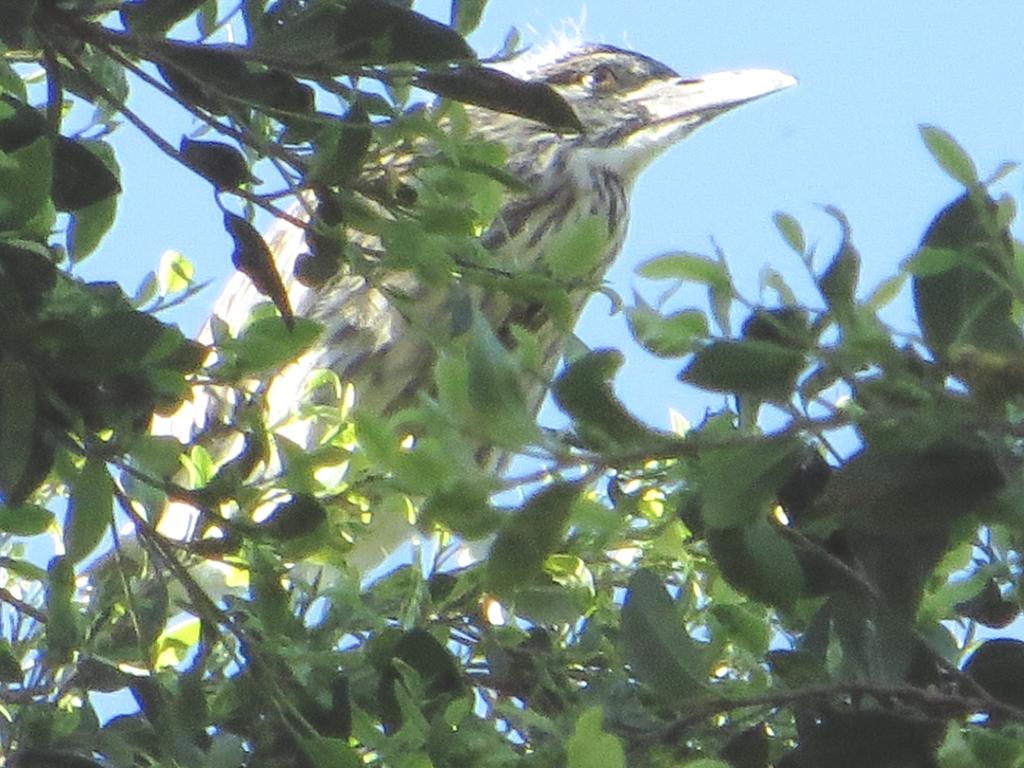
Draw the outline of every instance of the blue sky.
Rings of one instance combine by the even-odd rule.
[[[699,2],[590,2],[584,7],[579,0],[491,0],[481,28],[470,40],[483,56],[497,49],[510,26],[518,27],[525,43],[542,43],[572,20],[581,20],[584,39],[635,48],[690,76],[721,69],[772,67],[797,75],[801,85],[727,115],[675,147],[645,172],[635,190],[630,238],[607,281],[628,300],[635,287],[652,301],[664,287],[639,280],[633,270],[645,258],[670,250],[709,252],[712,235],[725,251],[743,293],[756,299],[760,269],[767,264],[785,273],[807,302],[815,298],[796,258],[775,233],[772,212],[783,209],[799,218],[825,261],[837,237],[837,226],[820,208],[833,204],[847,213],[863,257],[862,295],[891,273],[912,250],[933,215],[957,193],[957,187],[931,160],[918,135],[918,123],[933,123],[950,131],[974,157],[983,175],[1005,160],[1024,161],[1024,13],[1014,0],[973,3],[864,0],[858,3],[722,0]],[[121,279],[130,290],[168,247],[181,251],[196,263],[199,279],[217,282],[172,317],[189,333],[196,331],[229,271],[231,246],[206,183],[188,176],[126,126],[117,140],[126,191],[115,228],[99,253],[83,265],[82,274],[91,279]],[[578,333],[589,345],[631,347],[617,387],[629,406],[650,422],[665,427],[670,406],[694,421],[721,399],[698,395],[677,382],[678,361],[658,361],[632,345],[623,316],[608,316],[608,301],[597,297],[586,311]],[[192,124],[169,111],[160,117],[165,136],[175,143]],[[889,320],[909,329],[911,320],[909,301],[903,300],[888,313]],[[414,7],[436,18],[447,19],[447,0],[429,0]],[[1010,175],[999,188],[1021,198],[1024,172]],[[701,293],[677,295],[675,303],[698,303]]]

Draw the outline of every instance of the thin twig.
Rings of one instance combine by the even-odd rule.
[[[17,610],[41,623],[45,623],[47,619],[45,612],[28,603],[12,594],[7,588],[0,587],[0,602],[9,604]]]
[[[761,707],[774,708],[806,702],[826,700],[844,696],[870,696],[880,701],[897,700],[911,703],[924,711],[955,712],[963,716],[981,712],[1001,716],[1013,721],[1024,723],[1024,711],[987,696],[983,698],[968,697],[911,686],[887,686],[864,683],[808,686],[790,691],[778,691],[746,697],[710,699],[693,703],[688,713],[666,726],[648,735],[649,740],[658,743],[674,742],[691,727],[712,716],[741,709]]]

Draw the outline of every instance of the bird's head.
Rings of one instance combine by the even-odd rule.
[[[545,61],[543,56],[511,62],[509,71],[527,79],[546,82],[559,92],[573,108],[584,127],[584,133],[573,139],[574,150],[589,155],[586,160],[607,166],[625,180],[633,179],[655,156],[705,123],[737,106],[791,86],[798,82],[792,76],[776,70],[755,69],[719,72],[699,77],[683,77],[667,66],[649,57],[607,45],[587,45]]]

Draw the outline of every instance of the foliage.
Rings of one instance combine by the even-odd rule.
[[[316,324],[292,316],[265,244],[246,216],[253,205],[286,216],[278,201],[301,191],[311,217],[302,274],[316,284],[342,267],[374,273],[344,246],[347,226],[381,234],[383,264],[415,270],[421,277],[534,296],[554,315],[567,299],[556,278],[497,275],[475,243],[505,185],[500,148],[461,143],[462,107],[450,99],[427,111],[414,102],[414,86],[574,130],[576,118],[556,94],[478,68],[463,38],[481,16],[481,0],[454,0],[451,28],[381,1],[240,3],[228,19],[214,0],[145,0],[105,5],[82,0],[0,0],[0,473],[4,636],[0,640],[0,750],[7,765],[359,766],[789,766],[1014,766],[1024,762],[1024,643],[1006,635],[976,643],[978,628],[1004,629],[1017,617],[1021,539],[1022,247],[1009,236],[1014,201],[994,198],[964,151],[940,129],[922,129],[928,149],[965,192],[936,216],[915,252],[889,281],[864,296],[850,224],[835,210],[841,242],[830,259],[817,258],[795,218],[779,214],[778,230],[814,279],[818,295],[800,301],[775,273],[767,273],[764,303],[747,300],[734,289],[725,257],[673,252],[647,262],[641,275],[707,286],[709,310],[637,304],[626,311],[637,339],[654,354],[679,360],[682,381],[729,396],[731,405],[681,434],[658,433],[637,420],[613,394],[616,351],[583,351],[553,385],[554,396],[573,423],[563,434],[540,433],[523,404],[520,361],[537,351],[523,331],[513,352],[470,319],[461,352],[438,360],[435,392],[392,418],[348,408],[346,388],[325,372],[288,414],[269,415],[251,379],[280,369],[316,338]],[[235,244],[234,261],[273,302],[239,331],[214,327],[214,358],[155,314],[194,292],[188,261],[172,255],[133,298],[109,283],[84,283],[71,274],[114,222],[121,175],[107,135],[121,119],[140,127],[168,156],[211,181]],[[151,416],[177,408],[194,383],[216,385],[252,406],[240,411],[235,455],[148,433]],[[187,137],[175,148],[128,105],[128,74],[168,95],[219,139]],[[375,580],[364,579],[359,557],[408,533],[408,518],[433,539]],[[162,534],[156,524],[171,500],[200,509],[199,535],[185,542]],[[427,137],[435,149],[415,190],[387,175],[388,156],[417,154]],[[897,334],[878,314],[909,280],[919,332]],[[480,460],[496,447],[533,458],[530,474],[508,477]],[[96,565],[88,562],[112,526],[127,519],[137,534]],[[29,537],[58,533],[62,553],[40,568]],[[459,539],[494,539],[487,558],[465,565]],[[307,451],[288,438],[290,426],[315,422],[317,440]],[[127,713],[103,720],[98,693],[118,693]],[[95,110],[87,128],[68,132],[68,111]],[[228,23],[244,31],[245,45],[216,42]],[[264,171],[279,173],[283,190],[263,190]]]

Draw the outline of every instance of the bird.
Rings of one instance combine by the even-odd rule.
[[[320,285],[304,285],[295,272],[308,248],[304,229],[281,219],[265,235],[295,315],[320,322],[321,335],[299,359],[260,386],[271,424],[285,417],[307,378],[315,371],[327,369],[351,386],[356,406],[383,416],[393,415],[434,394],[433,366],[456,322],[453,296],[462,282],[469,286],[462,294],[491,337],[510,349],[527,336],[537,345],[532,370],[523,372],[524,407],[533,416],[538,412],[576,318],[622,249],[628,227],[630,194],[638,176],[658,155],[726,112],[797,83],[791,75],[772,69],[744,69],[687,77],[651,57],[611,45],[562,42],[491,65],[499,73],[551,87],[574,111],[581,130],[558,130],[529,118],[466,105],[466,142],[494,142],[505,149],[505,174],[517,183],[508,185],[494,219],[478,236],[493,272],[509,276],[535,275],[557,279],[568,294],[568,311],[556,319],[538,298],[502,291],[500,282],[476,284],[457,273],[442,282],[426,282],[411,269],[356,270],[344,266]],[[187,441],[219,422],[230,421],[238,404],[236,394],[205,385],[160,429]],[[199,337],[212,342],[214,326],[237,334],[258,304],[268,301],[247,276],[236,272],[214,305],[212,318]],[[429,144],[394,165],[403,185],[416,191],[418,157],[430,157]],[[378,238],[362,233],[350,233],[350,244],[370,255],[384,247]],[[301,445],[313,440],[309,423],[288,437]],[[580,263],[555,263],[568,252]],[[383,169],[368,167],[362,174],[380,176]],[[565,244],[575,237],[584,244],[574,250]]]

